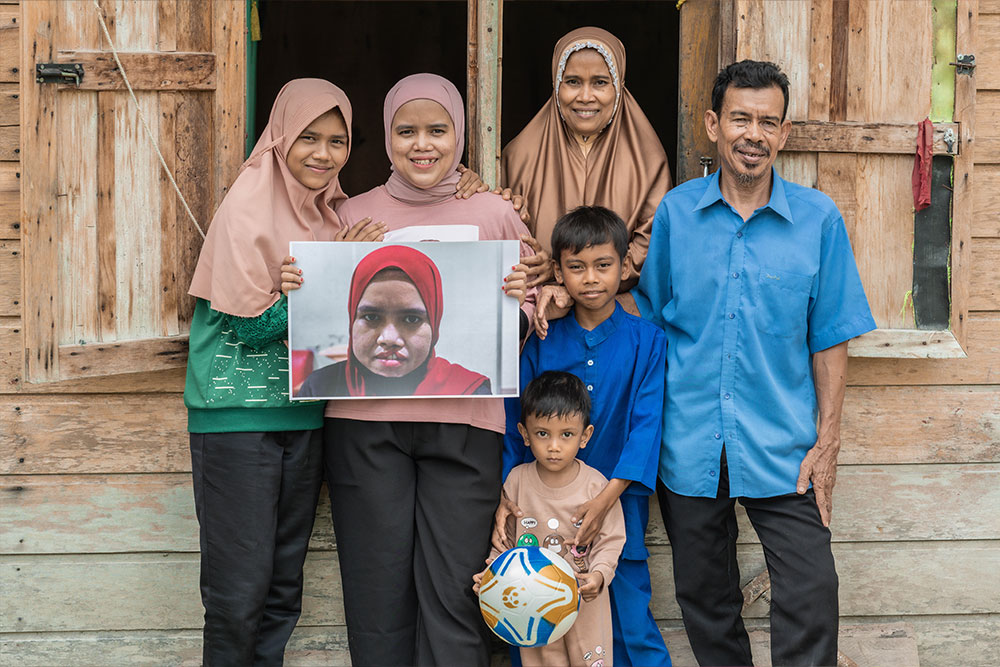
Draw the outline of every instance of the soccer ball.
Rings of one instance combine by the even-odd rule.
[[[576,620],[580,601],[574,572],[565,560],[550,550],[535,546],[520,546],[506,551],[494,560],[482,577],[479,595],[480,609],[486,623],[495,634],[508,643],[520,647],[535,647],[548,644],[563,636]]]

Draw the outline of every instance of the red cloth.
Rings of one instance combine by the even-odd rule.
[[[911,179],[915,210],[919,211],[928,207],[931,202],[931,171],[933,152],[933,124],[926,118],[918,124],[917,151]]]
[[[406,274],[413,283],[424,302],[432,330],[432,347],[424,379],[417,385],[414,395],[459,395],[470,394],[487,380],[485,376],[435,356],[433,349],[438,340],[444,303],[440,273],[431,259],[416,249],[407,246],[389,245],[371,252],[358,263],[353,274],[349,297],[349,321],[353,323],[359,303],[365,290],[376,274],[385,269],[395,268]],[[349,356],[345,368],[348,389],[351,396],[366,396],[362,366],[353,353],[353,340],[349,340]]]

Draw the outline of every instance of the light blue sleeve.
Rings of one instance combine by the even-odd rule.
[[[642,318],[655,324],[662,329],[666,326],[662,316],[662,309],[673,297],[670,276],[670,246],[668,205],[665,198],[659,205],[654,216],[648,253],[640,274],[639,283],[631,291]]]
[[[821,253],[819,271],[811,292],[808,317],[808,345],[811,353],[821,351],[860,335],[876,328],[860,278],[843,219],[835,210],[824,224],[821,241]]]

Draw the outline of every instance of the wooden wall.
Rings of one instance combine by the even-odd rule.
[[[0,2],[0,504],[0,664],[199,664],[198,534],[191,492],[181,371],[41,385],[22,383],[20,215],[17,141],[19,56],[19,6]],[[973,233],[968,360],[851,360],[840,474],[835,500],[834,548],[841,577],[841,610],[845,626],[905,621],[918,637],[921,665],[992,665],[1000,623],[1000,291],[1000,0],[980,0],[975,227]],[[319,509],[312,551],[307,562],[304,614],[290,646],[290,664],[347,664],[336,550],[325,500]],[[654,512],[649,538],[655,591],[654,610],[677,657],[688,655],[673,594],[669,549]],[[739,551],[745,581],[762,571],[763,561],[753,533],[744,519]],[[762,600],[748,611],[750,627],[762,628],[767,611]]]

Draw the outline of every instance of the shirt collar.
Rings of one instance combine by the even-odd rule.
[[[562,318],[572,330],[576,332],[577,336],[581,337],[588,348],[595,347],[603,342],[612,335],[621,324],[626,315],[625,311],[620,304],[616,302],[614,311],[608,318],[593,329],[589,331],[583,328],[576,320],[574,313],[570,312],[566,317]]]
[[[784,182],[772,165],[772,189],[770,199],[762,208],[769,208],[774,212],[791,223],[794,223],[785,193]],[[725,201],[720,189],[719,182],[721,168],[715,171],[710,177],[705,192],[693,210],[697,211],[706,208],[720,200]]]

